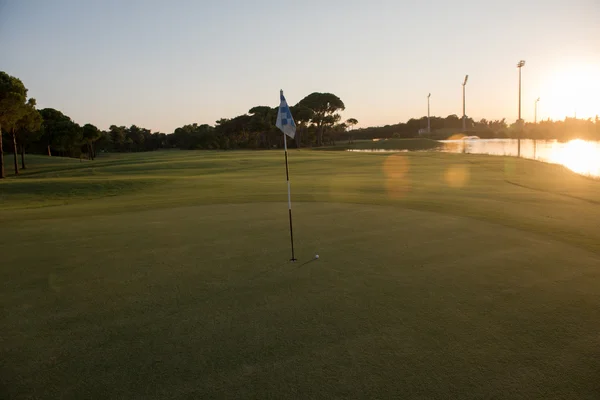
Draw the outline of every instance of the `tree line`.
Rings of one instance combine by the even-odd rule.
[[[427,134],[427,116],[419,119],[410,119],[405,123],[401,123],[379,127],[369,127],[346,132],[339,138],[351,140],[355,139],[360,140],[379,138],[410,138],[418,136],[441,140],[446,139],[458,133],[470,136],[477,136],[484,139],[489,138],[518,138],[547,140],[554,139],[561,141],[566,141],[577,138],[589,140],[600,140],[600,119],[597,115],[594,119],[585,119],[567,118],[562,121],[543,120],[537,123],[527,123],[516,121],[511,124],[507,123],[506,119],[494,120],[481,119],[476,121],[469,117],[466,118],[466,131],[462,131],[462,118],[456,115],[450,115],[445,118],[439,117],[430,117],[431,132]]]
[[[168,148],[193,149],[264,149],[277,148],[283,146],[283,137],[275,125],[278,107],[258,106],[251,108],[248,113],[231,118],[218,119],[214,126],[194,123],[177,128],[170,134],[152,132],[148,129],[134,125],[130,127],[111,125],[108,130],[101,130],[89,123],[81,126],[60,111],[52,108],[37,109],[35,99],[27,97],[27,89],[20,79],[0,71],[0,177],[5,177],[3,157],[5,152],[14,154],[14,166],[15,174],[26,167],[25,154],[29,153],[76,157],[85,156],[93,160],[99,152],[127,152],[150,151]],[[299,147],[309,147],[335,143],[335,139],[340,133],[357,124],[358,120],[351,118],[342,122],[339,112],[345,109],[343,101],[333,93],[314,93],[307,96],[291,108],[297,127],[296,137],[289,145]],[[21,156],[21,166],[16,162],[19,152]]]
[[[51,108],[37,109],[35,99],[27,97],[27,89],[20,79],[0,71],[0,177],[5,177],[4,160],[5,151],[12,154],[15,174],[26,167],[25,157],[27,153],[89,158],[93,160],[99,152],[131,152],[150,151],[169,148],[218,150],[241,149],[264,149],[279,148],[283,146],[283,136],[275,126],[278,107],[259,106],[251,107],[247,113],[231,118],[221,118],[213,125],[195,123],[176,128],[173,133],[152,132],[148,129],[134,125],[130,127],[111,125],[108,130],[102,130],[91,124],[79,125],[61,111]],[[462,132],[462,118],[456,115],[430,117],[431,132],[425,132],[428,125],[427,117],[420,118],[385,126],[354,129],[358,121],[352,117],[343,122],[340,114],[345,108],[343,101],[335,94],[314,92],[308,95],[290,108],[297,126],[296,138],[289,143],[291,147],[319,147],[340,141],[367,140],[378,138],[408,138],[422,136],[438,139],[445,139],[458,132],[483,138],[523,138],[568,140],[576,137],[600,141],[600,123],[599,118],[585,120],[568,118],[563,121],[542,121],[537,124],[518,122],[509,125],[506,120],[466,119],[467,132]],[[20,168],[18,160],[20,153]]]

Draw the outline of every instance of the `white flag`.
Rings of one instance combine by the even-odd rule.
[[[283,94],[282,89],[280,92],[280,104],[276,121],[276,125],[283,133],[287,135],[291,138],[295,138],[296,127],[290,110]]]

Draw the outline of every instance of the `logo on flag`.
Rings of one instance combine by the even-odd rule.
[[[283,133],[287,135],[291,138],[295,137],[296,126],[285,98],[281,89],[280,94],[280,104],[277,117],[276,123],[276,127],[280,129]]]

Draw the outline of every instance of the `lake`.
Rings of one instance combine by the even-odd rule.
[[[550,163],[561,164],[577,173],[591,177],[600,178],[600,141],[588,141],[577,139],[566,142],[561,142],[554,140],[537,140],[523,139],[521,143],[521,157]],[[503,156],[518,156],[518,139],[486,139],[468,138],[458,140],[441,140],[443,146],[432,151],[437,151],[453,153],[485,154]],[[367,150],[351,149],[348,151],[365,152],[398,152],[403,150]]]
[[[559,142],[555,140],[531,140],[521,140],[521,157],[551,163],[560,164],[580,174],[595,177],[600,177],[600,142],[594,141],[587,141],[578,139],[567,142]],[[466,139],[464,140],[452,140],[440,141],[445,144],[440,151],[456,153],[487,154],[491,155],[518,156],[518,140],[514,139]]]

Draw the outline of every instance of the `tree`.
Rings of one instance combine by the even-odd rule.
[[[323,134],[323,138],[322,143],[326,143],[330,144],[335,145],[335,136],[339,135],[339,133],[345,131],[345,127],[338,124],[341,118],[340,114],[332,114],[330,115],[326,115],[323,119],[323,127],[328,127],[327,131],[327,135]]]
[[[345,121],[346,126],[350,127],[351,128],[357,124],[358,124],[358,120],[354,118],[350,118]]]
[[[184,126],[176,129],[174,133],[167,138],[166,135],[160,133],[153,135],[158,135],[159,140],[166,142],[169,140],[172,147],[177,147],[181,149],[215,149],[220,147],[218,141],[214,132],[214,128],[206,124],[198,125],[196,123]]]
[[[119,127],[115,125],[111,125],[109,128],[109,134],[111,141],[113,145],[113,151],[122,151],[123,144],[125,143],[126,135],[126,130],[128,129],[123,126]]]
[[[52,147],[57,144],[62,133],[66,128],[69,118],[59,111],[51,108],[47,108],[40,110],[43,120],[42,128],[43,130],[42,139],[46,144],[48,156],[52,156]]]
[[[21,104],[18,108],[15,113],[13,122],[10,126],[11,135],[12,141],[12,148],[14,164],[14,171],[15,175],[19,175],[18,161],[17,138],[17,131],[20,119],[23,119],[28,112],[28,108],[27,104]],[[35,99],[29,99],[33,101],[34,106],[35,104]]]
[[[109,152],[112,148],[112,143],[109,132],[107,131],[102,130],[101,132],[100,130],[100,137],[96,140],[94,148],[94,152],[95,156],[98,152]]]
[[[301,147],[302,138],[305,137],[314,114],[313,110],[301,104],[297,104],[290,109],[297,127],[295,140],[298,148]]]
[[[216,122],[215,130],[218,136],[221,140],[221,148],[224,149],[247,148],[251,145],[251,136],[250,123],[252,119],[252,116],[245,114],[229,119],[221,119]]]
[[[250,109],[248,112],[251,116],[248,122],[248,129],[253,135],[253,147],[262,147],[271,148],[272,141],[276,136],[276,129],[275,125],[278,109],[267,106],[257,106]]]
[[[61,132],[59,139],[58,146],[59,150],[63,156],[72,157],[78,157],[81,153],[81,147],[84,142],[82,136],[82,129],[80,125],[74,122],[69,118],[67,123],[65,125],[65,130]]]
[[[321,146],[323,143],[323,134],[326,127],[331,126],[340,119],[337,111],[345,109],[345,106],[341,99],[333,94],[329,93],[322,93],[314,92],[301,100],[298,105],[306,107],[314,112],[310,121],[317,126],[317,146]]]
[[[94,160],[95,158],[94,144],[101,136],[101,131],[97,127],[93,125],[88,123],[88,124],[84,125],[82,129],[82,135],[83,139],[86,143],[88,154],[89,159]]]
[[[146,138],[150,133],[149,129],[141,128],[133,124],[126,132],[126,141],[131,145],[130,151],[139,151],[143,150]]]
[[[462,129],[462,118],[460,118],[455,114],[451,114],[453,115],[448,115],[445,120],[444,127],[448,129]]]
[[[5,178],[2,138],[2,132],[3,128],[8,130],[13,129],[20,116],[24,104],[26,100],[27,90],[23,84],[19,79],[9,75],[0,70],[0,178]],[[16,158],[15,163],[16,166]]]
[[[145,145],[144,149],[147,151],[154,151],[163,148],[167,147],[167,134],[159,132],[153,132],[155,133],[150,133],[147,137],[145,141]]]
[[[358,120],[354,118],[350,118],[345,121],[346,128],[347,127],[349,127],[352,132],[354,126],[358,124]],[[353,141],[352,133],[350,133],[349,136],[349,142],[352,143]]]
[[[335,146],[335,142],[336,138],[341,138],[343,137],[345,132],[346,132],[347,126],[344,121],[341,123],[334,123],[334,125],[328,130],[327,134],[327,138],[328,138],[330,143]]]
[[[21,156],[21,169],[26,169],[25,158],[25,148],[27,144],[38,140],[41,134],[41,128],[43,121],[42,117],[35,107],[37,102],[34,98],[30,98],[25,106],[25,111],[17,123],[16,132],[17,136],[16,137],[19,144]]]
[[[53,148],[58,151],[60,155],[73,156],[78,156],[80,151],[80,146],[83,142],[82,137],[82,132],[81,127],[61,112],[50,108],[39,110],[44,120],[42,139],[46,144],[48,153],[51,157]]]

